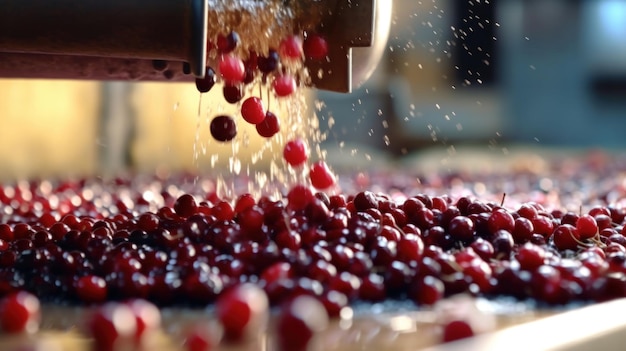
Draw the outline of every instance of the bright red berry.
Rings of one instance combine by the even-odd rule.
[[[161,317],[159,309],[152,303],[142,299],[134,299],[127,303],[135,317],[136,323],[136,329],[134,337],[137,344],[141,344],[145,338],[150,336],[151,334],[159,329],[161,325]]]
[[[107,285],[105,280],[101,277],[93,275],[88,275],[80,278],[76,281],[75,286],[75,290],[77,295],[80,300],[86,303],[100,303],[105,301],[107,297]]]
[[[317,34],[308,34],[303,44],[303,51],[307,58],[318,59],[322,59],[326,57],[328,53],[328,45],[326,40],[321,36]]]
[[[116,348],[129,347],[135,343],[134,338],[137,328],[136,319],[130,307],[126,304],[115,302],[110,302],[101,306],[96,310],[87,323],[89,334],[94,340],[97,350],[115,350]]]
[[[33,333],[38,331],[41,318],[40,303],[36,296],[24,291],[20,291],[4,297],[0,302],[0,327],[3,332],[12,334],[17,333]]]
[[[296,89],[296,82],[293,76],[285,74],[286,75],[281,75],[275,78],[272,84],[275,94],[280,97],[284,97],[292,94]]]
[[[579,217],[576,222],[576,227],[582,240],[593,238],[598,232],[598,226],[597,222],[595,218],[589,214],[584,215]]]
[[[444,326],[443,334],[442,338],[444,342],[449,342],[465,338],[472,337],[474,334],[472,327],[465,321],[459,320],[455,320],[448,323]]]
[[[310,188],[306,186],[302,185],[296,185],[287,193],[288,205],[291,209],[296,210],[300,210],[304,209],[307,205],[313,201],[314,195]]]
[[[244,338],[252,333],[260,331],[267,322],[268,315],[269,301],[267,296],[263,290],[257,286],[249,283],[245,283],[234,287],[221,295],[216,304],[216,312],[224,330],[224,336],[229,339],[236,340]]]
[[[277,323],[278,337],[278,349],[284,351],[306,351],[312,338],[318,333],[324,330],[328,326],[329,320],[328,314],[323,304],[314,297],[306,295],[300,295],[289,302],[282,309]]]
[[[243,62],[240,58],[233,55],[222,55],[219,60],[219,68],[220,74],[223,79],[228,82],[241,82],[245,76],[245,66]]]
[[[280,131],[280,123],[277,117],[273,112],[267,111],[264,120],[256,125],[256,129],[258,134],[263,137],[268,138],[272,137]]]
[[[324,161],[317,161],[311,165],[309,175],[312,185],[317,189],[323,190],[328,188],[335,184],[335,176]]]
[[[242,116],[248,123],[253,124],[258,124],[262,122],[265,118],[266,114],[265,108],[263,102],[260,98],[256,97],[248,97],[243,103],[241,108],[241,112]]]
[[[298,138],[290,141],[286,143],[284,147],[283,154],[285,161],[290,165],[294,167],[299,166],[306,162],[308,158],[308,149],[306,144],[303,140]]]
[[[303,53],[303,43],[301,38],[297,35],[293,35],[286,38],[282,40],[279,46],[279,50],[280,56],[284,59],[297,59],[302,57]]]

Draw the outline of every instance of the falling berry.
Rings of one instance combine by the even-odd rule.
[[[317,34],[308,34],[303,44],[303,49],[304,53],[307,58],[316,59],[322,59],[326,57],[328,53],[328,45],[326,40],[321,36]]]
[[[218,141],[225,142],[234,139],[237,134],[237,130],[235,122],[232,117],[223,115],[215,117],[211,122],[210,125],[211,136]]]
[[[223,88],[223,95],[225,99],[228,103],[234,104],[240,101],[243,97],[243,92],[241,88],[237,85],[226,83]]]
[[[303,53],[303,45],[302,40],[298,35],[294,35],[286,38],[282,40],[279,46],[279,50],[280,56],[284,59],[298,59],[302,57]]]
[[[219,34],[217,40],[217,47],[220,53],[229,53],[236,49],[240,42],[240,38],[237,32],[231,30],[227,35]]]
[[[273,112],[267,111],[264,120],[260,123],[256,125],[256,129],[258,134],[263,137],[268,138],[272,137],[280,131],[280,123],[277,117]]]
[[[240,82],[244,79],[245,75],[245,67],[243,61],[239,57],[232,55],[222,55],[219,60],[219,69],[221,77],[227,82]]]
[[[308,158],[308,149],[306,144],[303,140],[298,138],[290,141],[286,143],[284,147],[283,154],[285,161],[290,165],[294,167],[302,165]]]
[[[261,123],[265,119],[266,113],[265,108],[263,102],[260,98],[256,97],[248,97],[243,103],[241,108],[241,112],[242,116],[248,123],[253,124],[257,124]]]
[[[254,284],[246,283],[234,287],[221,295],[216,303],[216,312],[224,330],[224,335],[227,339],[238,340],[261,330],[267,322],[269,303],[267,296],[263,290]]]
[[[335,177],[324,161],[317,161],[311,165],[309,175],[312,185],[317,189],[321,190],[326,189],[330,187],[335,184]]]
[[[212,67],[207,67],[206,70],[205,76],[202,78],[196,78],[195,82],[197,89],[200,93],[205,93],[211,90],[212,88],[215,84],[215,72]]]
[[[263,73],[268,73],[272,72],[277,69],[279,61],[279,53],[275,50],[269,50],[268,56],[261,56],[257,58],[257,65],[259,70]]]
[[[35,333],[39,328],[41,316],[40,307],[40,303],[37,297],[25,291],[20,291],[4,297],[0,302],[0,327],[3,332],[8,333]]]
[[[281,75],[275,78],[272,84],[274,91],[277,96],[282,97],[290,95],[296,90],[296,82],[293,76],[285,74],[286,75]]]

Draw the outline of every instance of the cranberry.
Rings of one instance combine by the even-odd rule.
[[[311,165],[309,176],[312,184],[315,188],[321,190],[329,188],[336,183],[335,177],[324,161],[317,161]]]
[[[264,119],[260,123],[256,124],[257,133],[261,136],[266,138],[270,138],[275,135],[280,131],[280,123],[277,117],[273,112],[267,111]]]
[[[97,276],[91,275],[80,277],[76,282],[75,290],[80,300],[86,303],[101,303],[105,301],[107,297],[107,286],[106,281],[102,278]]]
[[[247,123],[253,124],[257,124],[261,123],[265,119],[266,113],[265,108],[263,102],[260,98],[256,97],[248,97],[243,103],[241,108],[241,112],[242,116]]]
[[[221,295],[216,303],[216,310],[217,316],[224,329],[224,335],[227,339],[238,340],[260,331],[267,321],[269,301],[265,292],[258,287],[249,283],[246,283],[235,286]]]
[[[38,298],[30,293],[23,291],[19,291],[3,297],[0,303],[0,327],[3,332],[12,334],[19,333],[33,333],[38,331],[41,317],[40,306]]]
[[[245,67],[243,61],[239,57],[232,55],[221,55],[218,64],[221,77],[227,82],[240,82],[244,79],[245,75]]]
[[[454,320],[445,324],[443,329],[442,342],[449,342],[459,340],[464,338],[473,337],[474,333],[472,328],[468,322],[461,320]]]
[[[304,140],[298,138],[290,141],[285,144],[283,151],[283,156],[286,162],[291,166],[296,167],[301,165],[307,161],[308,157],[308,148]]]
[[[290,301],[282,309],[277,321],[278,341],[279,350],[288,351],[305,351],[314,336],[328,327],[328,315],[323,305],[315,298],[310,296],[302,295]]]
[[[276,95],[279,97],[283,97],[291,95],[296,89],[296,81],[294,77],[290,75],[285,74],[276,77],[272,83],[272,86]]]
[[[232,117],[223,115],[212,118],[210,125],[210,129],[212,137],[218,141],[223,142],[230,141],[235,138],[237,134],[237,130],[235,122]]]
[[[298,59],[302,57],[303,53],[303,43],[301,38],[296,35],[292,35],[285,38],[281,41],[279,47],[279,51],[281,58],[286,59]]]
[[[212,67],[207,67],[206,69],[205,76],[202,78],[196,78],[195,81],[196,86],[197,90],[201,93],[205,93],[210,91],[213,87],[215,84],[215,72]]]
[[[108,351],[130,346],[134,344],[134,337],[137,330],[136,319],[131,308],[126,304],[115,302],[110,302],[99,307],[92,315],[88,321],[87,325],[90,336],[94,338],[94,343],[98,350]]]
[[[328,46],[327,42],[323,36],[313,33],[307,33],[306,37],[303,44],[303,51],[307,58],[316,59],[318,60],[326,57],[328,53]]]
[[[176,201],[174,205],[174,209],[177,214],[182,217],[186,218],[191,216],[197,212],[198,207],[196,202],[193,196],[189,194],[184,194],[179,197]]]

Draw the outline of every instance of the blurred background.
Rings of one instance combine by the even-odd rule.
[[[625,146],[626,88],[626,0],[421,0],[394,0],[394,15],[388,49],[373,77],[363,87],[348,95],[320,92],[308,92],[309,113],[315,113],[324,137],[322,147],[373,150],[379,155],[399,157],[431,148],[469,145],[491,148],[512,144],[547,146],[618,148]],[[193,170],[215,167],[218,160],[229,162],[233,152],[251,160],[259,149],[277,150],[251,132],[243,132],[245,143],[241,150],[211,142],[208,127],[209,116],[223,110],[213,102],[219,98],[219,88],[200,98],[194,84],[105,82],[0,79],[0,177],[5,179],[113,173],[121,170],[152,171],[159,168]]]

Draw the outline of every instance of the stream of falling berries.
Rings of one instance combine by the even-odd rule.
[[[541,174],[525,170],[503,169],[501,173],[468,173],[424,174],[400,165],[391,170],[375,169],[357,175],[343,169],[339,178],[323,160],[324,153],[315,146],[321,137],[313,132],[316,123],[305,118],[301,87],[306,84],[305,60],[324,59],[328,48],[324,38],[311,32],[295,33],[287,27],[288,34],[258,52],[251,50],[235,30],[215,34],[211,49],[218,67],[207,67],[205,78],[195,81],[200,94],[221,88],[225,104],[237,105],[240,115],[222,114],[219,107],[199,108],[199,123],[209,118],[210,133],[215,143],[232,143],[233,153],[228,174],[218,177],[199,177],[144,175],[107,181],[100,179],[22,181],[0,186],[0,296],[0,329],[7,334],[35,333],[40,329],[42,304],[59,308],[88,307],[78,330],[90,338],[81,347],[97,350],[145,349],[153,341],[152,333],[163,329],[161,313],[169,308],[202,311],[185,330],[178,330],[172,349],[208,350],[256,338],[271,325],[274,348],[281,350],[305,350],[315,345],[326,345],[319,339],[333,322],[346,331],[357,311],[432,311],[458,296],[519,302],[534,308],[598,302],[626,296],[625,158],[613,155],[551,159]],[[242,170],[235,156],[246,139],[237,133],[242,123],[252,124],[274,156],[271,174]],[[432,319],[424,330],[432,331],[430,342],[451,341],[490,329],[477,321],[475,309],[460,309],[467,313]],[[287,105],[288,116],[277,116],[269,106]],[[196,154],[211,151],[198,139]],[[46,349],[46,344],[31,344],[34,350]],[[264,194],[256,191],[279,183]],[[65,324],[48,320],[55,328]]]

